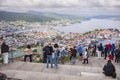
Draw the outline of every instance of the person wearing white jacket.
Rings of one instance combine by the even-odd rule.
[[[86,49],[83,56],[83,61],[84,59],[83,64],[85,64],[85,61],[88,65],[88,58],[89,52],[88,54],[88,49]]]

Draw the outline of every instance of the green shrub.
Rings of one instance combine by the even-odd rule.
[[[37,49],[34,49],[33,52],[37,52]]]

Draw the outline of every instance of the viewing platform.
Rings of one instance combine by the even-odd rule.
[[[117,77],[118,78],[114,79],[111,77],[106,76],[102,73],[103,71],[102,69],[104,65],[107,61],[108,60],[104,60],[104,58],[99,59],[96,57],[90,57],[89,60],[89,64],[82,64],[82,62],[78,60],[75,62],[78,62],[74,65],[69,64],[71,63],[66,63],[63,65],[59,64],[59,65],[58,69],[52,68],[46,68],[46,64],[40,63],[21,62],[15,61],[12,63],[11,63],[7,66],[3,66],[0,68],[0,72],[1,72],[5,73],[8,77],[9,78],[13,78],[13,80],[20,80],[18,79],[23,80],[120,80],[120,63],[116,63],[113,61],[111,62],[115,65],[116,69]]]

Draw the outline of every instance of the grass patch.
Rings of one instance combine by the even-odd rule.
[[[70,61],[70,57],[68,56],[66,57],[65,58],[65,62],[69,62]],[[77,56],[76,59],[79,59],[79,56]]]
[[[69,62],[70,61],[70,57],[68,56],[66,57],[65,58],[65,62]]]
[[[39,60],[32,61],[35,63],[42,63],[42,60],[41,59]]]

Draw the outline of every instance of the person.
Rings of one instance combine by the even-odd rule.
[[[77,51],[75,45],[74,48],[72,50],[72,64],[75,64]]]
[[[51,64],[51,68],[53,68],[53,65],[52,54],[54,51],[53,50],[53,46],[52,48],[50,41],[45,48],[44,47],[43,52],[44,50],[47,56],[46,60],[47,64],[47,68],[49,68],[49,62]]]
[[[32,61],[32,50],[30,45],[27,45],[27,48],[24,50],[26,54],[25,54],[24,58],[24,62],[26,62],[26,58],[29,57],[31,63]]]
[[[7,75],[3,73],[0,73],[0,80],[8,80],[7,77]]]
[[[88,65],[88,58],[89,52],[88,54],[88,49],[86,49],[84,53],[83,58],[84,59],[83,64],[85,64],[85,61]]]
[[[116,71],[115,67],[112,63],[111,60],[107,60],[109,61],[104,65],[103,70],[104,72],[103,73],[107,76],[113,76],[111,77],[116,78]]]
[[[89,57],[92,56],[92,53],[93,49],[92,51],[93,47],[92,49],[91,45],[89,45],[88,48]],[[95,52],[95,54],[96,54],[96,53]]]
[[[115,52],[115,62],[117,62],[117,64],[120,60],[120,46],[118,47],[116,47]]]
[[[110,42],[109,44],[107,44],[108,51],[108,55],[110,55],[111,51],[111,48],[112,46]]]
[[[108,53],[107,45],[105,45],[104,52],[105,56],[104,59],[108,58],[107,57],[107,51]]]
[[[98,48],[98,58],[102,58],[101,57],[103,51],[103,47],[101,42]]]
[[[58,62],[59,52],[60,52],[58,48],[58,44],[54,44],[54,58],[53,56],[54,63],[56,70],[58,67]]]
[[[71,62],[72,58],[72,52],[73,48],[72,47],[68,50],[68,54],[70,62]]]
[[[77,50],[79,55],[79,59],[81,62],[82,59],[83,47],[82,45],[79,45],[78,50]]]
[[[92,56],[95,56],[96,54],[96,44],[94,44],[92,51]]]
[[[43,50],[43,63],[46,63],[47,56],[45,50],[45,49],[47,45],[46,43],[45,46],[44,45],[42,52]]]
[[[65,46],[64,48],[63,46],[60,52],[61,59],[60,57],[60,59],[62,64],[66,63],[65,62],[65,58],[66,54]]]
[[[115,44],[113,42],[111,49],[111,55],[114,56],[115,50]]]
[[[3,60],[3,64],[8,65],[8,56],[9,50],[9,46],[3,41],[2,45],[1,46],[1,52]]]

